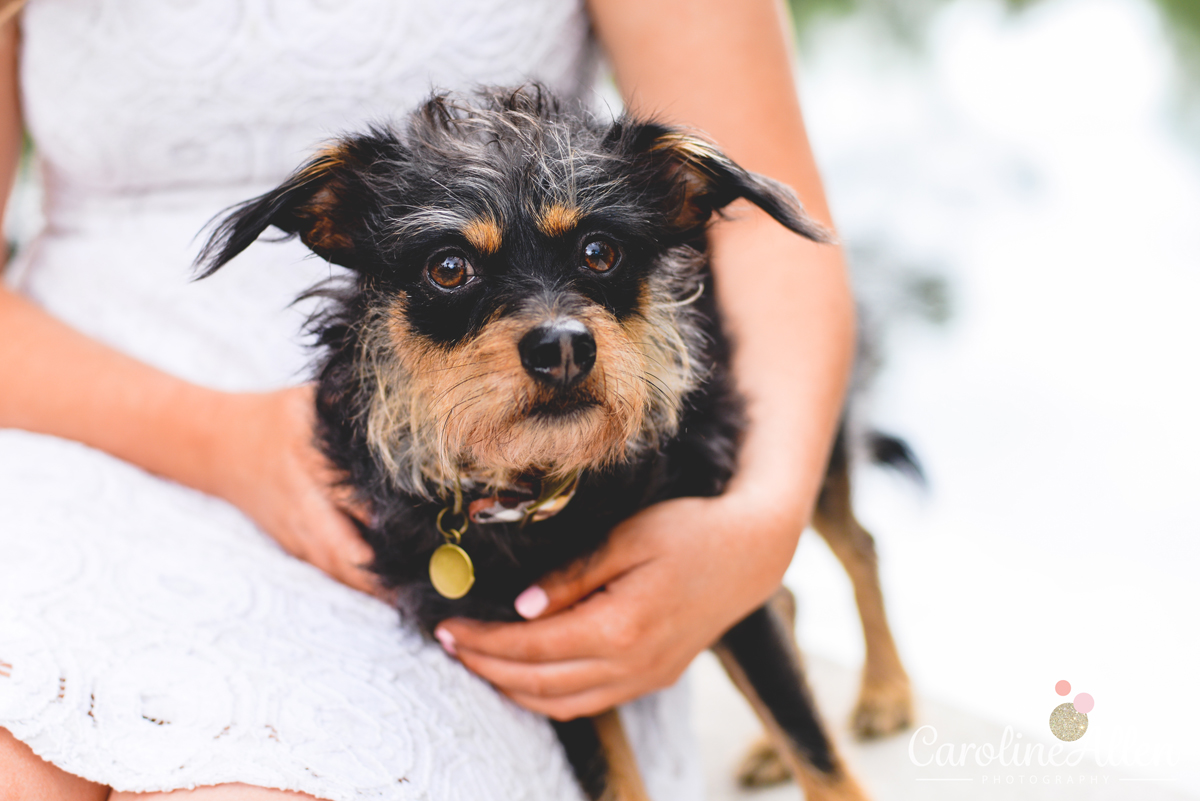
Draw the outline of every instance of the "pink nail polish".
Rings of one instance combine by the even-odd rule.
[[[550,603],[547,593],[539,586],[533,585],[521,593],[514,601],[514,607],[519,614],[526,619],[531,620],[536,618],[543,613]]]
[[[447,630],[443,628],[437,628],[434,633],[435,637],[447,653],[453,655],[457,655],[455,640],[452,634]]]

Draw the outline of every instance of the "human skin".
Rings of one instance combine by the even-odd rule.
[[[811,512],[840,408],[853,352],[853,308],[840,249],[810,244],[748,206],[738,206],[712,228],[712,251],[721,307],[735,341],[734,373],[749,402],[750,423],[736,477],[721,498],[675,500],[647,509],[618,528],[600,555],[538,583],[547,598],[536,620],[512,625],[449,620],[439,629],[463,663],[522,705],[560,719],[595,712],[673,683],[696,655],[777,588]],[[311,387],[297,387],[270,393],[225,393],[181,381],[89,339],[15,294],[0,288],[0,425],[74,439],[235,504],[288,551],[362,591],[376,590],[371,575],[359,567],[371,558],[331,483],[334,473],[312,444]],[[738,163],[793,186],[814,218],[831,223],[795,96],[783,9],[770,0],[659,0],[596,0],[589,7],[630,108],[708,131]],[[14,25],[8,24],[0,42],[0,190],[11,185],[20,145]],[[0,763],[42,777],[38,798],[106,798],[109,791],[47,766],[8,736],[0,736]]]
[[[674,683],[696,655],[777,589],[813,509],[840,409],[853,351],[853,305],[840,248],[807,242],[745,203],[711,229],[712,262],[721,307],[735,343],[734,372],[749,405],[750,424],[735,477],[724,495],[713,499],[680,499],[657,505],[620,525],[601,554],[545,579],[526,595],[518,611],[544,610],[529,623],[487,623],[458,619],[440,625],[438,638],[468,666],[522,706],[562,720],[593,713]],[[811,216],[833,228],[805,130],[794,84],[785,12],[774,0],[658,0],[592,0],[590,8],[598,34],[611,59],[621,93],[633,110],[706,131],[737,163],[794,187]]]

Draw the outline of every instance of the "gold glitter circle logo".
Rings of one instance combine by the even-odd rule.
[[[1088,726],[1088,719],[1086,714],[1077,711],[1073,703],[1063,703],[1055,708],[1052,712],[1049,719],[1049,726],[1052,733],[1060,740],[1071,742],[1079,739],[1086,733]]]

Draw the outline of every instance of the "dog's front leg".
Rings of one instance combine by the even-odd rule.
[[[779,754],[791,769],[804,791],[807,801],[866,801],[867,797],[850,775],[819,720],[805,678],[791,627],[776,604],[768,603],[753,612],[727,632],[713,648],[728,674],[752,705],[765,727]]]
[[[578,779],[585,792],[594,801],[649,801],[634,754],[627,737],[617,709],[611,709],[594,717],[553,723]]]

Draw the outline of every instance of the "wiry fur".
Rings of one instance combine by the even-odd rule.
[[[534,300],[524,312],[511,313],[483,326],[480,334],[451,348],[432,345],[413,333],[404,315],[405,299],[397,296],[369,312],[359,325],[359,384],[374,389],[363,413],[367,442],[379,465],[399,489],[427,497],[444,496],[457,477],[465,474],[491,488],[501,487],[531,470],[555,476],[632,459],[676,434],[684,399],[707,377],[706,343],[693,306],[703,289],[704,254],[681,245],[668,251],[646,284],[637,312],[622,322],[602,308],[570,299]],[[512,343],[539,321],[574,315],[593,331],[602,357],[580,393],[600,402],[555,431],[527,420],[528,409],[549,394],[526,376]]]
[[[806,217],[787,188],[741,169],[703,137],[631,117],[603,124],[533,88],[482,93],[468,100],[437,94],[400,127],[381,127],[334,142],[277,189],[237,207],[217,225],[202,255],[206,276],[231,260],[271,225],[298,236],[320,257],[351,269],[350,281],[313,291],[327,302],[314,324],[320,349],[317,400],[319,442],[373,517],[361,530],[377,555],[372,567],[397,594],[401,610],[426,631],[449,616],[515,620],[514,596],[547,573],[597,550],[615,524],[667,497],[718,495],[733,472],[743,416],[729,373],[730,347],[722,328],[707,256],[706,226],[711,217],[736,198],[747,198],[796,233],[826,242],[826,232]],[[547,480],[579,472],[577,494],[559,514],[540,522],[471,524],[461,542],[475,564],[476,583],[465,597],[452,601],[434,592],[427,573],[430,556],[444,540],[434,521],[460,486],[470,502],[520,480]],[[550,383],[527,362],[522,337],[567,320],[594,341],[594,359],[573,383]],[[606,267],[583,256],[597,240],[616,254]]]

